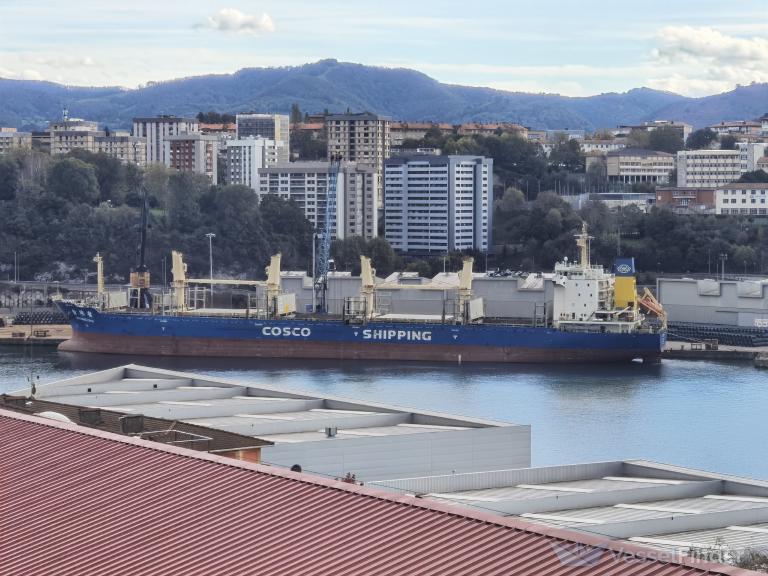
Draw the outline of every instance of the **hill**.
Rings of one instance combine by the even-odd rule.
[[[47,82],[0,79],[0,125],[29,128],[44,126],[47,120],[59,117],[65,106],[73,116],[96,120],[113,128],[128,127],[133,116],[163,114],[192,115],[201,110],[225,112],[259,111],[288,112],[295,101],[306,112],[365,110],[387,115],[399,120],[436,120],[455,123],[467,121],[512,121],[539,128],[581,128],[589,130],[659,118],[674,118],[701,126],[725,119],[755,117],[767,111],[768,84],[756,84],[719,95],[696,99],[646,88],[634,89],[624,93],[609,93],[586,97],[570,97],[553,94],[536,94],[445,84],[415,70],[383,68],[328,60],[294,67],[244,69],[232,74],[198,76],[150,84],[136,89],[71,87]]]

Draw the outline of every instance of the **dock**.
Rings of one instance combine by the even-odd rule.
[[[760,367],[768,365],[768,347],[745,347],[722,345],[718,345],[716,349],[710,349],[694,346],[687,342],[672,341],[667,343],[663,352],[663,358],[668,359],[706,360],[713,361],[749,361]]]
[[[35,346],[56,347],[61,343],[71,338],[72,334],[71,325],[18,325],[16,326],[10,326],[0,327],[0,346]]]

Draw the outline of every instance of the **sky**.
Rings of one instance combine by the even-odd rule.
[[[327,58],[378,66],[414,68],[442,82],[529,92],[549,92],[575,96],[624,91],[644,86],[696,97],[727,91],[739,84],[768,81],[768,0],[713,1],[709,0],[522,0],[364,0],[327,2],[320,0],[184,0],[0,0],[0,77],[47,80],[72,85],[137,87],[148,82],[211,73],[231,73],[241,68],[298,65]]]

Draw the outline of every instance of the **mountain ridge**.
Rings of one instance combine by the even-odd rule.
[[[689,122],[699,127],[725,120],[755,118],[768,111],[768,84],[740,86],[729,92],[697,99],[645,87],[635,88],[623,93],[611,92],[590,96],[572,97],[546,93],[511,92],[492,88],[441,83],[422,72],[406,68],[387,68],[327,60],[309,64],[269,68],[250,67],[228,74],[210,74],[149,83],[137,88],[68,86],[46,81],[0,79],[0,125],[27,129],[44,126],[47,120],[60,117],[62,109],[66,107],[71,115],[95,120],[112,128],[129,127],[132,117],[162,114],[193,115],[200,111],[239,112],[252,110],[287,113],[294,102],[305,112],[366,110],[406,121],[481,122],[511,121],[535,128],[592,130],[662,118]]]

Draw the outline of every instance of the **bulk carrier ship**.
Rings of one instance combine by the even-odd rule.
[[[58,305],[71,321],[73,337],[60,345],[60,350],[75,352],[173,356],[470,362],[558,363],[659,361],[666,339],[665,312],[649,291],[638,296],[632,259],[618,260],[613,274],[590,262],[586,224],[575,238],[581,254],[577,262],[558,261],[552,274],[530,276],[551,287],[551,298],[536,304],[529,320],[486,315],[484,299],[473,294],[473,260],[466,257],[454,285],[418,285],[390,283],[377,278],[368,258],[362,257],[358,294],[344,298],[337,313],[318,313],[313,289],[312,305],[299,313],[295,294],[281,290],[280,254],[272,257],[266,281],[189,279],[182,254],[173,252],[172,283],[170,290],[152,291],[143,258],[126,292],[104,292],[102,259],[97,255],[98,297],[95,302],[59,301]],[[398,313],[381,308],[382,294],[407,290],[437,295],[431,303],[443,306],[439,314]],[[243,287],[248,293],[242,308],[215,308],[211,305],[214,285]]]

